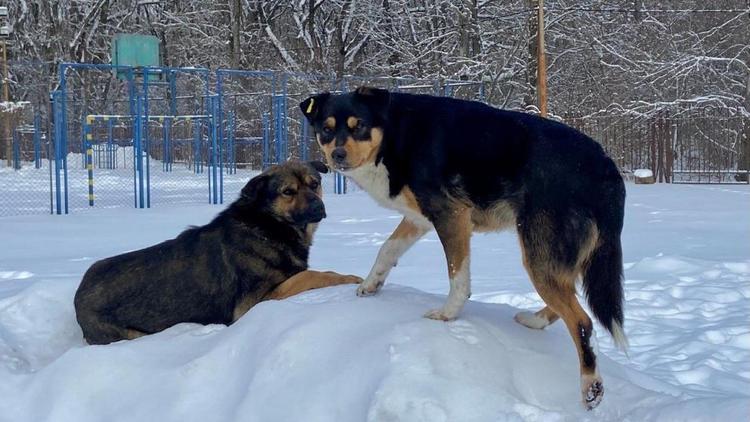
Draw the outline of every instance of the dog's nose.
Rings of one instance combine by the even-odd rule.
[[[336,162],[343,162],[346,158],[347,153],[345,148],[341,147],[337,147],[332,151],[331,155],[332,159]]]

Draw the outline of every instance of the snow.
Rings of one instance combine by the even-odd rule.
[[[10,113],[25,109],[25,108],[29,107],[31,103],[27,101],[20,101],[16,102],[6,101],[0,101],[0,112],[6,113]]]
[[[559,321],[542,331],[528,329],[512,321],[518,310],[536,311],[542,304],[523,271],[516,236],[510,233],[475,235],[472,241],[472,297],[457,321],[445,323],[422,318],[425,311],[443,305],[448,288],[444,256],[436,235],[431,232],[400,260],[379,295],[357,298],[354,286],[340,286],[305,293],[287,300],[261,303],[231,327],[181,324],[159,334],[105,346],[85,346],[75,318],[71,299],[85,269],[97,259],[149,245],[173,236],[188,225],[205,223],[221,208],[208,205],[161,205],[145,211],[130,208],[96,209],[67,216],[33,215],[0,218],[3,250],[0,254],[0,421],[120,420],[199,421],[211,420],[410,421],[746,420],[750,410],[750,224],[747,214],[750,196],[749,186],[628,185],[624,246],[626,307],[625,329],[632,345],[627,356],[617,350],[605,330],[596,324],[597,359],[606,391],[601,406],[589,413],[580,405],[577,356],[567,330]],[[399,215],[379,207],[364,193],[325,197],[329,217],[320,225],[311,254],[312,268],[366,275],[381,245],[399,221]]]
[[[653,173],[651,170],[647,169],[638,169],[633,172],[633,173],[635,177],[640,178],[648,178],[653,177]]]

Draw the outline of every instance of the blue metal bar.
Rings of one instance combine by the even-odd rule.
[[[143,135],[144,128],[143,127],[143,117],[141,112],[143,99],[139,96],[137,99],[136,116],[136,126],[134,156],[135,163],[134,170],[137,174],[138,182],[138,187],[137,191],[139,200],[138,204],[139,208],[144,208],[144,183],[142,151]]]
[[[169,171],[169,128],[168,130],[170,120],[168,118],[162,125],[162,146],[163,150],[162,157],[162,167],[165,172]]]
[[[144,119],[142,125],[141,154],[145,153],[145,167],[141,164],[142,171],[145,171],[145,186],[146,208],[150,208],[150,154],[149,131],[149,94],[148,90],[149,84],[149,68],[143,68],[142,97],[142,110]],[[142,162],[143,156],[139,154],[139,162]],[[143,191],[144,187],[141,184],[141,196],[143,196]],[[142,172],[140,182],[142,184],[144,176]],[[140,208],[144,207],[143,200],[141,202]]]
[[[52,101],[52,113],[54,125],[54,148],[55,170],[55,198],[56,212],[59,216],[62,212],[61,205],[61,182],[60,178],[61,164],[61,135],[62,127],[60,105],[60,91],[54,91],[51,93]]]
[[[217,127],[219,122],[217,122],[218,117],[217,106],[218,97],[214,96],[210,99],[211,113],[213,116],[213,120],[211,126],[211,173],[213,190],[212,191],[212,204],[218,204],[218,177],[217,173],[218,167],[218,134]]]
[[[110,119],[107,126],[107,140],[106,163],[106,167],[109,169],[116,169],[116,158],[114,145],[113,140],[113,130],[114,120]]]
[[[67,99],[66,87],[67,83],[66,78],[66,70],[68,67],[77,68],[79,67],[74,64],[62,63],[58,66],[60,81],[59,89],[60,119],[59,121],[61,125],[60,139],[61,166],[63,171],[64,187],[64,204],[65,214],[68,214],[68,188],[67,165],[67,156],[68,146],[67,138],[68,132],[66,103]]]
[[[302,120],[301,118],[302,123],[300,144],[301,152],[301,161],[308,161],[309,128],[309,124],[307,118],[303,115]]]
[[[200,143],[201,132],[194,127],[193,134],[193,169],[196,174],[200,174],[199,167],[200,153],[200,149],[201,141]]]
[[[94,207],[94,193],[93,189],[94,185],[93,172],[93,154],[92,147],[93,135],[91,132],[91,124],[94,121],[87,118],[83,123],[82,132],[84,134],[85,146],[85,158],[88,180],[88,202],[90,207]]]
[[[217,77],[220,75],[230,75],[252,77],[261,77],[274,78],[276,74],[272,71],[256,71],[246,70],[230,69],[220,68],[216,70]]]
[[[268,112],[264,112],[262,116],[263,127],[262,150],[262,157],[261,170],[265,170],[270,164],[270,124],[270,118]]]
[[[178,74],[176,70],[173,69],[168,73],[169,77],[170,99],[170,112],[172,116],[177,115],[177,76]],[[172,138],[171,136],[172,132],[171,127],[174,122],[170,122],[168,129],[165,124],[165,127],[167,131],[167,145],[169,149],[169,155],[168,153],[169,160],[167,166],[167,171],[172,171],[173,159],[172,142]]]
[[[42,167],[41,158],[41,114],[37,111],[34,115],[34,132],[33,136],[34,146],[34,156],[35,168],[38,169]]]
[[[223,188],[224,166],[224,154],[225,156],[224,145],[225,141],[220,135],[218,141],[219,149],[219,203],[223,204]],[[220,99],[217,95],[215,102],[215,106],[213,111],[212,109],[212,114],[219,116],[217,128],[216,127],[217,133],[220,133],[223,127],[223,121],[218,111]]]

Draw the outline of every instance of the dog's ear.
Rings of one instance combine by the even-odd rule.
[[[309,165],[313,167],[314,169],[320,173],[328,173],[329,169],[327,165],[321,161],[313,160],[314,161],[309,161]]]
[[[390,92],[384,89],[361,86],[355,90],[355,95],[359,100],[364,102],[380,112],[384,112],[390,102]]]
[[[326,92],[308,98],[300,103],[300,108],[302,112],[311,124],[318,118],[324,104],[326,103],[330,96],[330,93]]]
[[[255,203],[262,199],[267,193],[270,176],[266,174],[260,174],[249,181],[241,191],[241,198],[249,203]]]

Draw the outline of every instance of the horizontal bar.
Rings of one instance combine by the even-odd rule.
[[[202,119],[211,117],[208,115],[150,115],[146,116],[142,117],[149,120],[183,120]],[[86,117],[87,121],[102,121],[122,119],[132,119],[136,117],[132,115],[87,115]]]

